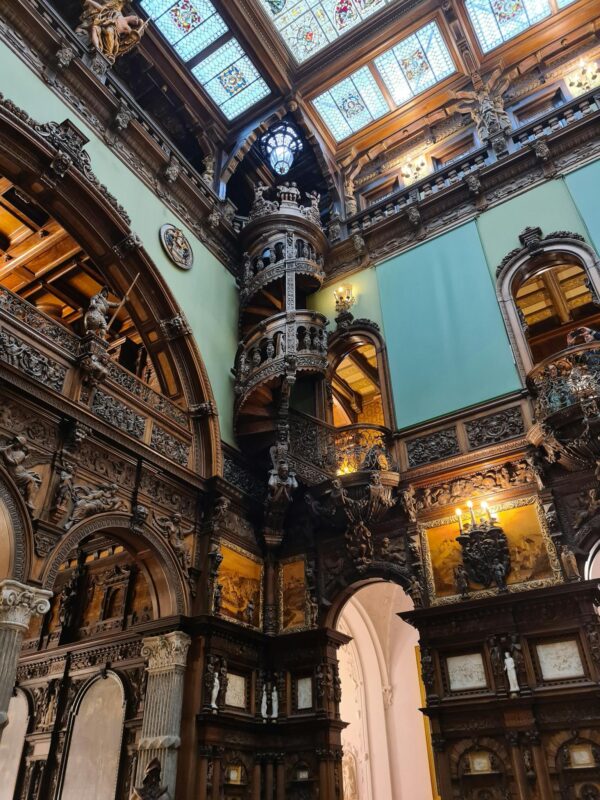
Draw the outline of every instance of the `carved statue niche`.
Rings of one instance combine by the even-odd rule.
[[[96,0],[84,0],[84,6],[78,27],[76,32],[87,36],[91,45],[105,57],[110,64],[114,63],[116,59],[135,47],[139,42],[145,31],[148,21],[144,22],[138,15],[126,15],[122,12],[127,0],[107,0],[96,2]]]
[[[39,474],[28,468],[32,458],[26,437],[20,434],[15,436],[9,443],[0,449],[0,453],[4,466],[16,485],[26,504],[28,510],[32,516],[35,510],[34,503],[35,496],[42,482]],[[36,463],[40,463],[40,458],[38,457]]]

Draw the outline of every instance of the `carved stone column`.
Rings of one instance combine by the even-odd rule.
[[[146,767],[155,757],[160,761],[162,769],[162,783],[166,786],[171,797],[175,795],[176,774],[182,711],[184,675],[186,667],[187,655],[191,640],[187,634],[176,631],[167,634],[143,639],[142,656],[148,660],[148,680],[138,759],[136,785],[141,785]]]
[[[50,607],[49,598],[52,597],[52,592],[23,584],[9,579],[0,582],[0,734],[7,721],[8,707],[15,683],[17,665],[22,639],[29,626],[30,621],[33,616],[46,614]]]

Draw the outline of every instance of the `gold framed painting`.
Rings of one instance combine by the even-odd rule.
[[[562,574],[557,554],[549,533],[546,519],[539,499],[535,496],[506,501],[494,507],[493,511],[507,538],[511,562],[511,569],[506,581],[509,592],[540,588],[562,582]],[[457,539],[459,532],[458,516],[451,516],[419,525],[425,572],[429,593],[434,605],[445,604],[461,600],[454,582],[455,567],[462,562],[461,547]],[[471,583],[470,598],[475,599],[495,595],[498,590]]]
[[[262,627],[263,584],[263,563],[258,557],[228,542],[220,540],[220,548],[223,558],[220,566],[217,580],[221,588],[221,598],[219,615],[248,627],[257,628]]]
[[[281,562],[279,569],[279,619],[281,632],[286,632],[302,630],[307,628],[307,596],[305,574],[305,560],[294,557]]]

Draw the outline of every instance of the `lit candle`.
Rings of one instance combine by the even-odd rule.
[[[467,504],[470,513],[471,523],[473,527],[476,527],[476,521],[473,508],[473,503],[470,501],[468,501]]]
[[[481,504],[482,511],[486,514],[490,522],[492,522],[492,516],[488,506],[487,502],[483,501]]]
[[[463,533],[462,518],[462,511],[460,508],[456,508],[455,513],[456,511],[457,519],[458,517],[459,530],[461,534]]]

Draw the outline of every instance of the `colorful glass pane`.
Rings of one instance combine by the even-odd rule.
[[[466,0],[465,5],[483,52],[488,52],[508,40],[518,35],[533,25],[549,16],[552,12],[549,0]]]
[[[269,88],[235,38],[231,39],[192,69],[192,73],[201,84],[226,117],[232,120],[256,102],[269,94]]]
[[[316,109],[330,130],[335,139],[339,141],[386,114],[390,109],[369,68],[363,67],[316,98],[313,102]]]
[[[399,105],[455,72],[455,66],[438,27],[435,22],[431,22],[375,59],[375,64],[395,103]]]
[[[303,62],[392,1],[393,0],[261,0],[262,5],[283,39],[298,62]]]
[[[141,6],[155,23],[163,35],[183,60],[187,61],[200,53],[213,42],[228,31],[227,25],[209,0],[180,0],[174,3],[170,0],[142,0]]]

